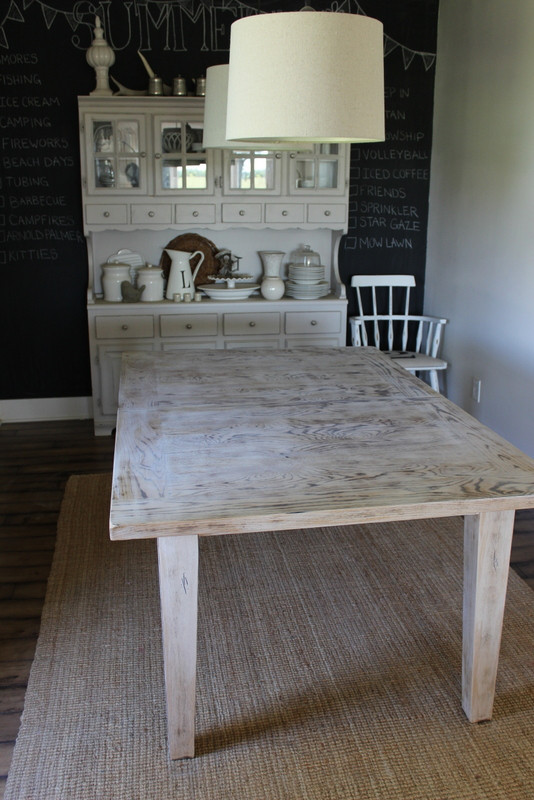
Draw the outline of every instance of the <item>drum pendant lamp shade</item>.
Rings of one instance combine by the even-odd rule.
[[[230,147],[237,148],[241,146],[251,148],[248,144],[239,142],[229,143],[226,138],[227,99],[228,77],[228,65],[219,65],[210,67],[206,71],[206,86],[205,95],[204,118],[203,148],[226,148]]]
[[[378,20],[361,15],[329,12],[300,11],[254,15],[234,22],[231,27],[226,139],[257,143],[268,141],[307,142],[362,142],[383,141],[385,137],[384,108],[383,25]]]
[[[255,144],[250,142],[230,141],[226,140],[227,104],[229,64],[210,66],[206,71],[206,79],[203,144],[204,148],[231,149],[254,149]],[[266,142],[261,143],[261,150],[283,150],[310,149],[302,142],[302,148],[298,148],[295,142]]]

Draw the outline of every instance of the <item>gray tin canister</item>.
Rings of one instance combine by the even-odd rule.
[[[174,96],[186,96],[187,92],[186,78],[179,76],[173,79],[173,83],[172,92]]]
[[[163,94],[163,83],[162,78],[154,76],[154,77],[149,78],[149,86],[148,91],[149,95],[154,95],[154,96]]]

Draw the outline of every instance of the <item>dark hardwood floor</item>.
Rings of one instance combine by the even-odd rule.
[[[47,579],[54,551],[56,524],[66,481],[71,474],[110,472],[112,467],[113,437],[94,437],[91,420],[46,423],[7,424],[0,426],[0,473],[2,482],[0,492],[0,674],[0,800],[3,796],[7,774],[19,726],[27,682],[36,644]],[[534,590],[534,510],[517,513],[512,556],[512,567]]]
[[[92,420],[45,423],[7,424],[0,426],[0,657],[0,798],[4,796],[5,783],[23,708],[25,691],[37,639],[47,580],[54,550],[57,519],[66,481],[71,474],[111,472],[114,440],[110,437],[94,437]]]

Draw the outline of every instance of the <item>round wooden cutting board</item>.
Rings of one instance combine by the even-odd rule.
[[[167,244],[165,249],[176,250],[193,253],[198,250],[204,254],[204,260],[197,274],[194,282],[195,286],[213,282],[209,277],[216,274],[220,266],[219,262],[215,259],[215,255],[220,249],[211,241],[206,238],[194,233],[186,233],[178,236],[172,240]],[[166,280],[168,279],[171,264],[171,260],[167,253],[163,250],[159,265],[162,269]],[[199,256],[195,256],[190,263],[192,272],[194,272],[200,258]]]

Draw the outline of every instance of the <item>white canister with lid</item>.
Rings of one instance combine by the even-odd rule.
[[[141,302],[155,302],[162,301],[164,297],[164,279],[161,267],[149,264],[145,266],[137,269],[137,288],[145,287],[140,298]]]
[[[130,281],[131,277],[130,272],[130,267],[128,264],[114,263],[107,263],[102,266],[103,275],[102,276],[102,285],[104,293],[104,300],[108,302],[122,302],[121,282],[125,281]]]

